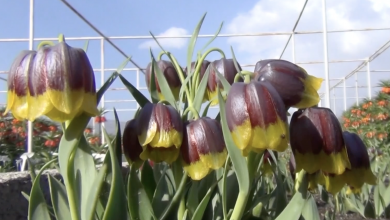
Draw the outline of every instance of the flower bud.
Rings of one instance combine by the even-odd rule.
[[[142,153],[143,149],[141,145],[139,143],[137,133],[137,123],[136,119],[133,119],[127,122],[123,132],[122,139],[122,150],[129,164],[136,163],[137,165],[141,165],[143,161],[140,157],[141,152]]]
[[[307,72],[302,68],[288,61],[276,59],[268,59],[257,62],[254,71],[255,73],[254,80],[265,80],[270,82],[274,87],[281,97],[288,110],[289,107],[306,108],[314,106],[318,104],[320,100],[319,96],[317,92],[319,89],[323,80],[307,74]]]
[[[290,144],[296,160],[296,173],[303,169],[311,174],[321,170],[325,173],[342,174],[346,168],[350,168],[351,166],[349,162],[340,124],[334,114],[330,109],[317,107],[314,107],[303,110],[299,110],[294,113],[290,122]]]
[[[150,159],[156,162],[166,161],[166,162],[170,163],[176,160],[179,153],[179,149],[182,143],[183,133],[183,123],[178,112],[171,106],[160,103],[156,104],[147,103],[139,112],[137,123],[138,133],[138,139],[141,146],[143,147],[143,151],[140,156],[144,160]]]
[[[160,60],[156,62],[159,69],[160,69],[168,83],[176,100],[178,100],[181,86],[181,82],[178,74],[173,64],[169,61],[164,60]],[[150,86],[152,73],[151,71],[152,69],[152,62],[150,62],[147,67],[146,70],[145,76],[146,84],[149,90],[150,92],[151,90],[151,84]],[[157,91],[158,95],[158,100],[165,100],[160,88],[157,77],[157,73],[155,69],[154,73],[155,77],[155,87]]]
[[[240,82],[233,84],[227,97],[226,106],[226,120],[234,142],[239,149],[242,150],[243,155],[247,155],[252,149],[256,152],[261,152],[266,149],[282,152],[287,149],[288,143],[288,129],[286,111],[283,103],[276,91],[268,82],[257,82],[253,81],[248,84]]]
[[[229,84],[233,84],[234,83],[234,79],[236,75],[238,72],[235,67],[233,59],[229,59],[223,58],[222,59],[211,62],[209,66],[210,70],[207,87],[207,96],[209,101],[211,101],[211,105],[213,106],[218,104],[217,87],[218,85],[221,90],[223,90],[223,87],[215,70],[217,70],[221,75],[225,77],[225,78]],[[237,62],[238,66],[240,72],[242,70],[239,64]],[[242,81],[242,79],[239,80]]]
[[[181,152],[183,167],[191,178],[195,180],[199,180],[203,178],[213,169],[218,169],[222,167],[226,161],[227,155],[226,147],[224,142],[222,130],[221,126],[217,120],[206,117],[204,117],[193,121],[187,122],[185,127],[183,141],[181,148]]]

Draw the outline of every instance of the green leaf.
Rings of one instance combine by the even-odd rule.
[[[147,194],[144,189],[137,175],[136,170],[132,165],[130,169],[130,174],[128,180],[127,193],[128,191],[128,204],[130,212],[131,218],[134,219],[148,220],[153,219],[151,218],[156,219],[152,206]]]
[[[69,209],[67,196],[65,186],[59,181],[55,178],[50,175],[47,175],[48,177],[49,182],[51,199],[54,212],[57,220],[67,220],[71,219],[70,211]]]
[[[107,142],[109,149],[109,153],[107,153],[107,156],[110,156],[111,161],[112,175],[111,186],[108,200],[103,218],[103,220],[120,219],[127,219],[127,210],[126,203],[127,201],[125,195],[125,190],[123,181],[121,168],[118,163],[115,150],[110,141],[109,142],[110,138],[104,128],[103,130],[104,136]]]
[[[24,198],[28,201],[30,200],[30,196],[26,193],[22,191],[21,193]]]
[[[196,209],[192,218],[192,220],[201,220],[203,217],[205,211],[210,199],[212,194],[214,190],[217,185],[217,182],[216,182],[209,188],[206,194]]]
[[[107,173],[108,168],[107,164],[103,164],[103,165],[100,169],[93,182],[95,183],[94,187],[90,189],[87,200],[86,201],[86,217],[85,219],[89,220],[93,220],[99,201],[99,196],[102,190],[104,182],[104,178]]]
[[[205,49],[213,42],[220,32],[223,26],[223,22],[222,22],[219,27],[217,31],[214,35],[203,47],[200,51],[201,52]]]
[[[231,47],[232,57],[234,65],[236,69],[237,73],[240,73],[240,69],[236,59],[234,51],[232,45]]]
[[[87,40],[84,45],[83,49],[86,53],[87,52],[89,44],[89,40]]]
[[[302,210],[302,217],[306,220],[320,220],[320,217],[317,206],[314,199],[312,195],[309,195],[309,197],[306,201],[304,206]]]
[[[211,102],[208,102],[202,114],[202,117],[206,117],[208,112],[208,110],[211,104]]]
[[[148,161],[145,161],[143,165],[142,171],[141,174],[141,182],[150,201],[152,201],[154,193],[156,189],[156,183],[153,174],[153,170],[150,165]]]
[[[141,107],[142,107],[146,104],[151,102],[135,87],[121,75],[119,75],[119,79],[120,78],[122,82],[125,86],[130,92],[134,98]]]
[[[364,216],[365,207],[358,199],[357,201],[355,197],[352,193],[351,198],[343,197],[343,204],[345,205],[345,209],[349,211],[356,212],[360,214],[362,216]]]
[[[275,220],[283,220],[287,219],[292,220],[297,220],[301,217],[302,210],[306,203],[307,195],[308,180],[305,171],[302,170],[299,174],[297,181],[299,183],[299,187],[297,191],[294,195],[293,197],[283,211]]]
[[[210,71],[209,66],[206,70],[204,75],[202,79],[196,92],[196,94],[194,100],[194,107],[197,112],[200,112],[201,107],[204,97],[205,92],[207,87],[208,78],[209,78]]]
[[[176,109],[177,109],[176,102],[175,98],[169,85],[164,75],[161,70],[158,66],[156,61],[151,50],[150,51],[151,58],[152,60],[152,64],[155,71],[156,76],[161,92],[167,102]]]
[[[122,71],[126,66],[131,59],[131,57],[128,57],[118,68],[116,71],[112,73],[112,74],[98,91],[97,94],[97,103],[99,103],[101,99],[101,98],[107,90],[112,84],[118,76],[118,75],[121,76],[120,74]]]
[[[223,87],[223,92],[224,90],[227,94],[230,90],[231,86],[230,84],[222,74],[220,73],[219,72],[214,66],[215,65],[211,65],[217,75],[217,76],[221,83]]]
[[[196,43],[199,33],[200,30],[203,22],[205,18],[207,13],[205,13],[202,17],[200,21],[198,23],[190,39],[187,51],[187,74],[191,73],[191,65],[193,54]]]
[[[192,181],[191,184],[191,186],[188,193],[186,201],[188,201],[187,202],[186,206],[188,210],[188,214],[189,216],[193,216],[197,207],[198,207],[199,202],[198,195],[198,181]]]
[[[114,108],[113,110],[115,119],[116,135],[114,140],[113,141],[114,144],[113,145],[115,149],[115,155],[117,158],[118,165],[121,169],[122,165],[122,140],[120,124],[118,115],[116,109]]]
[[[151,73],[150,88],[149,90],[151,97],[153,103],[158,103],[159,101],[158,92],[156,87],[155,74],[155,70],[154,65],[151,65]]]
[[[228,127],[227,122],[225,110],[225,103],[219,90],[218,92],[219,106],[220,108],[221,122],[223,133],[224,138],[228,152],[230,157],[237,176],[240,191],[247,192],[249,192],[249,176],[247,164],[245,159],[242,155],[240,150],[238,148],[233,141],[230,131]]]
[[[45,164],[38,173],[32,184],[31,190],[30,193],[30,198],[28,210],[28,220],[51,220],[47,204],[40,186],[40,178],[44,170],[51,165],[54,161],[55,163],[56,159],[54,159]]]

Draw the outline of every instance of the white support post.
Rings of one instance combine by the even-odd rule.
[[[344,107],[344,111],[348,110],[347,109],[347,100],[346,96],[347,98],[346,89],[346,79],[344,76],[343,83],[343,97]]]
[[[326,8],[326,0],[322,0],[322,4],[323,26],[323,37],[324,57],[324,61],[325,81],[325,93],[326,107],[330,108],[330,89],[329,70],[328,51],[327,29],[327,25]]]
[[[101,50],[101,86],[103,86],[105,81],[105,71],[104,66],[105,61],[104,56],[104,38],[101,38],[100,42]],[[100,124],[101,138],[101,143],[104,143],[105,140],[103,131],[105,122],[101,122]],[[102,110],[105,106],[105,99],[104,94],[103,94],[100,101],[101,106]]]
[[[34,0],[30,0],[29,19],[29,50],[33,50],[34,44]],[[32,121],[28,121],[27,130],[27,151],[28,153],[32,153],[32,145],[33,127],[33,123]]]
[[[293,31],[291,39],[292,43],[292,57],[293,63],[296,63],[295,50],[295,35]]]
[[[359,105],[359,101],[358,86],[358,73],[355,73],[355,87],[356,101],[356,105]]]
[[[140,69],[137,68],[136,73],[136,81],[137,79],[136,84],[138,91],[140,88]],[[139,102],[135,102],[137,103],[137,109],[140,107],[138,103]]]
[[[333,111],[336,115],[337,114],[336,101],[335,89],[333,89]]]
[[[370,66],[370,62],[368,58],[366,66],[367,70],[367,84],[368,96],[371,101],[372,96],[371,91],[371,81]]]

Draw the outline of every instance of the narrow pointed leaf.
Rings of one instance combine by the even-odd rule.
[[[141,182],[144,188],[147,195],[148,195],[149,201],[152,201],[154,193],[156,189],[156,183],[153,174],[153,170],[150,165],[148,161],[145,161],[142,168],[141,178]]]
[[[151,72],[150,89],[150,93],[152,101],[152,103],[157,103],[159,102],[158,98],[158,94],[156,86],[155,77],[155,70],[154,65],[151,65]]]
[[[194,100],[194,107],[197,112],[200,112],[201,107],[203,100],[206,89],[209,76],[210,72],[209,68],[207,68],[203,77],[196,92],[196,94]]]
[[[55,178],[50,175],[47,175],[48,177],[49,182],[51,199],[54,212],[57,220],[66,220],[71,219],[70,211],[69,209],[67,196],[65,186],[59,181]]]
[[[120,74],[125,67],[126,67],[128,63],[131,59],[131,57],[128,57],[118,68],[116,71],[112,73],[112,74],[109,78],[97,92],[97,103],[99,103],[101,98],[107,90],[112,84],[118,76],[118,75],[122,76]]]
[[[211,102],[208,102],[202,114],[202,117],[206,117],[210,106],[211,104]]]
[[[116,153],[114,147],[109,140],[111,140],[104,128],[103,130],[104,136],[107,141],[109,149],[109,152],[107,156],[110,156],[111,162],[112,173],[111,186],[107,203],[104,215],[102,220],[121,219],[127,219],[127,212],[125,192],[122,176],[121,168],[118,164]]]
[[[217,74],[217,76],[221,83],[225,92],[228,93],[231,87],[231,86],[224,76],[220,73],[219,72],[214,66],[215,65],[209,65],[212,66],[214,70]]]
[[[239,185],[240,191],[247,192],[249,192],[249,175],[246,161],[244,157],[242,156],[241,152],[234,143],[229,129],[227,123],[226,118],[225,107],[225,103],[220,92],[218,90],[218,98],[220,110],[222,130],[223,130],[224,138],[229,155],[234,167],[237,177]]]
[[[120,78],[122,82],[125,86],[130,92],[133,96],[134,98],[141,107],[143,107],[146,103],[150,103],[150,101],[135,87],[121,75],[119,75],[119,79]]]
[[[101,190],[103,186],[104,180],[104,178],[107,173],[107,168],[108,170],[107,164],[103,164],[103,165],[100,169],[99,173],[96,176],[93,182],[95,183],[94,187],[89,190],[88,196],[86,200],[86,207],[85,205],[86,211],[85,210],[86,215],[86,220],[93,220],[95,215],[97,205],[99,201],[99,198]]]
[[[171,104],[170,105],[177,109],[176,102],[176,101],[173,94],[171,89],[165,77],[158,66],[156,61],[151,51],[150,51],[152,62],[152,64],[156,74],[157,80],[161,90],[161,92],[166,100],[167,101]]]
[[[89,44],[89,40],[87,40],[84,45],[83,49],[86,53],[87,52]]]
[[[305,220],[320,220],[320,217],[317,206],[314,199],[312,195],[310,195],[308,199],[307,199],[305,204],[302,210],[302,215]]]
[[[237,62],[234,51],[232,45],[231,48],[233,62],[237,72],[238,73],[241,75],[240,73],[240,69]]]
[[[199,33],[200,30],[203,22],[207,13],[205,13],[202,17],[200,21],[198,23],[190,39],[187,51],[187,73],[191,73],[192,72],[191,68],[191,64],[193,55],[193,53],[196,43]]]
[[[220,32],[223,26],[223,22],[222,22],[219,27],[217,31],[214,35],[203,47],[200,51],[201,52],[204,50],[213,42]]]
[[[40,178],[44,170],[52,164],[57,159],[54,159],[45,164],[38,173],[33,183],[31,188],[29,205],[28,210],[28,220],[51,220],[48,208],[48,206],[44,197],[40,184]]]
[[[207,206],[210,200],[212,194],[214,190],[217,185],[217,182],[211,186],[202,200],[196,209],[192,218],[192,220],[202,220]]]

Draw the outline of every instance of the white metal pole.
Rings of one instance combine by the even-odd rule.
[[[323,19],[323,37],[324,57],[324,61],[325,81],[325,92],[326,96],[325,97],[326,103],[326,107],[330,108],[330,90],[329,71],[328,54],[328,50],[327,31],[327,26],[326,7],[326,0],[322,0],[322,5],[323,13],[322,11]]]
[[[293,31],[292,36],[292,40],[291,38],[292,42],[292,57],[293,63],[296,63],[295,50],[295,35]]]
[[[370,62],[368,58],[366,67],[367,69],[367,82],[368,96],[370,100],[372,98],[371,89],[371,81],[370,66]]]
[[[29,50],[33,50],[34,42],[34,0],[30,0],[29,19]],[[27,130],[28,128],[27,143],[27,152],[30,153],[32,152],[32,145],[33,127],[33,123],[32,121],[28,121],[28,125]]]
[[[104,61],[105,63],[104,54],[104,38],[101,38],[101,42],[100,40],[101,46],[101,86],[103,86],[105,81],[105,76]],[[101,122],[100,126],[101,132],[101,143],[104,143],[104,135],[103,131],[104,127],[104,122]],[[102,109],[105,107],[105,102],[104,93],[101,98],[100,104]]]
[[[336,115],[337,114],[336,110],[337,112],[336,105],[336,100],[335,89],[333,89],[333,111]]]
[[[346,95],[347,97],[346,90],[346,80],[344,76],[343,83],[343,97],[344,101],[343,99],[344,105],[344,111],[348,110],[347,109],[347,102]]]
[[[359,105],[359,101],[358,86],[358,73],[355,73],[355,87],[356,101],[356,105]]]

